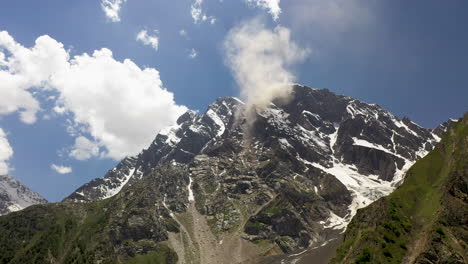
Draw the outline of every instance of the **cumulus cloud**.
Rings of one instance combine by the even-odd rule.
[[[280,0],[245,0],[247,3],[256,5],[256,6],[267,10],[275,21],[278,20],[279,16],[281,12],[280,4]]]
[[[194,59],[198,56],[198,55],[197,51],[193,48],[192,48],[189,53],[189,58]]]
[[[7,114],[19,112],[21,120],[26,123],[34,123],[36,120],[36,115],[40,108],[39,102],[33,96],[31,91],[35,88],[48,88],[44,85],[51,75],[67,65],[68,53],[64,49],[62,44],[47,36],[42,36],[36,39],[34,47],[28,49],[17,43],[14,40],[6,31],[0,31],[0,82],[2,87],[0,90],[0,114]],[[7,52],[8,56],[3,52]]]
[[[211,24],[215,24],[216,20],[217,19],[213,16],[208,16],[204,11],[202,7],[203,1],[204,0],[194,0],[194,1],[191,6],[191,12],[192,20],[193,18],[195,24],[202,22],[208,21]]]
[[[70,152],[69,155],[74,158],[78,160],[86,160],[99,155],[99,146],[100,145],[95,142],[90,141],[90,140],[83,136],[79,136],[75,139],[75,143]]]
[[[8,162],[9,160],[13,155],[13,150],[9,143],[9,142],[4,131],[0,127],[0,175],[4,175],[8,174],[9,170],[10,170]]]
[[[3,56],[0,72],[0,83],[7,83],[6,89],[0,89],[0,114],[18,111],[26,112],[24,121],[34,122],[36,112],[40,109],[38,102],[28,89],[37,86],[57,92],[54,111],[68,116],[70,120],[68,126],[72,136],[79,136],[70,155],[78,159],[86,159],[97,155],[117,159],[136,154],[142,149],[150,144],[157,132],[164,127],[174,124],[178,116],[187,109],[174,103],[174,95],[164,88],[158,71],[153,68],[142,69],[128,58],[122,62],[114,59],[111,51],[105,48],[95,51],[92,55],[84,54],[75,56],[71,59],[62,44],[47,36],[39,37],[35,46],[29,49],[18,44],[5,32],[1,32],[0,38],[4,47],[8,47],[9,57]],[[10,102],[4,100],[1,95],[10,93],[14,94],[19,92],[26,93],[36,106],[27,108],[20,101],[8,109]],[[86,135],[90,137],[89,142],[80,137]],[[90,142],[94,143],[92,147],[88,146]],[[22,82],[15,82],[18,78]]]
[[[135,63],[127,59],[122,62],[116,61],[112,56],[112,52],[106,48],[94,52],[92,56],[85,54],[78,56],[71,60],[69,68],[65,71],[52,77],[51,85],[60,91],[59,103],[74,115],[74,121],[85,126],[92,137],[101,145],[107,148],[106,156],[116,159],[120,159],[127,155],[134,155],[149,144],[160,129],[166,126],[173,124],[179,115],[186,111],[185,107],[175,104],[173,94],[164,89],[158,71],[152,68],[141,69]]]
[[[158,49],[159,43],[159,39],[157,35],[157,31],[156,30],[154,35],[152,35],[148,34],[147,30],[142,30],[137,34],[136,39],[136,40],[144,44],[145,45],[150,46],[155,50],[157,51]]]
[[[282,26],[278,26],[271,30],[267,28],[257,18],[246,22],[232,29],[225,40],[224,45],[227,65],[229,66],[241,91],[241,96],[245,99],[247,107],[247,111],[252,108],[261,110],[266,107],[273,99],[287,99],[290,95],[292,87],[291,84],[295,82],[295,77],[291,71],[290,67],[302,61],[309,55],[310,51],[300,47],[291,39],[290,30]]]
[[[72,172],[72,168],[70,167],[62,166],[54,164],[52,164],[51,166],[51,170],[52,169],[58,173],[61,174],[68,174]]]
[[[115,22],[119,22],[120,20],[120,11],[122,4],[127,1],[125,0],[102,0],[101,3],[101,7],[103,10],[106,16],[110,21]]]

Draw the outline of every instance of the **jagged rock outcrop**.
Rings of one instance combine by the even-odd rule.
[[[18,181],[10,176],[5,175],[0,177],[0,215],[4,215],[12,212],[21,210],[29,206],[36,204],[40,204],[47,203],[47,200],[42,197],[38,194],[32,191],[27,187],[23,185]]]

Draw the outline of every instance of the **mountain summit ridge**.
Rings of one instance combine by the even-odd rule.
[[[159,163],[172,159],[176,162],[186,163],[192,159],[195,155],[203,152],[209,145],[210,140],[212,144],[215,138],[221,136],[228,125],[233,125],[237,106],[245,104],[236,97],[221,97],[208,107],[207,111],[200,115],[190,110],[178,118],[176,125],[161,130],[149,147],[136,156],[126,158],[102,178],[97,178],[86,184],[67,197],[63,201],[93,201],[108,198],[114,195],[127,183],[135,179],[139,179],[146,174]],[[370,114],[354,110],[356,105],[366,105],[372,108],[388,113],[376,104],[367,104],[347,96],[335,95],[326,89],[313,89],[300,85],[296,85],[294,91],[297,91],[301,87],[317,94],[328,95],[332,94],[349,102],[345,110],[353,116],[357,114]],[[410,133],[415,134],[415,130],[419,132],[426,130],[405,118],[401,121],[390,113],[391,117],[397,126],[406,128]],[[446,128],[446,123],[431,131],[431,135],[424,135],[428,138],[432,136],[433,142],[440,140],[440,136]],[[193,146],[188,146],[187,139],[197,132],[197,126],[205,130],[197,138]],[[320,122],[318,114],[304,109],[303,113],[317,119],[311,121],[312,124]],[[332,123],[339,121],[335,114],[328,112],[324,118],[331,118]],[[358,140],[355,145],[369,145],[366,141]],[[192,124],[188,125],[185,122],[193,120]],[[415,157],[405,156],[409,159],[415,159]],[[333,127],[323,128],[330,131]],[[184,132],[176,132],[183,128]],[[370,146],[377,148],[381,146]],[[218,117],[218,110],[221,112]],[[224,120],[219,119],[220,115]]]

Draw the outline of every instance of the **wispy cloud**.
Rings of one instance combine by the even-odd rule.
[[[264,9],[268,10],[272,17],[275,21],[278,20],[281,12],[280,4],[280,0],[245,0],[247,3],[256,5],[257,6]]]
[[[157,35],[158,32],[155,29],[155,34],[153,35],[148,34],[147,30],[142,30],[137,34],[136,39],[136,40],[144,44],[145,45],[150,46],[155,50],[157,51],[159,46],[159,39]]]
[[[61,174],[68,174],[72,172],[72,168],[70,167],[62,166],[54,164],[52,164],[51,166],[51,170],[52,169],[58,173]]]
[[[189,53],[189,58],[193,59],[197,57],[198,55],[197,51],[193,48],[192,48]]]
[[[101,7],[103,10],[106,16],[110,21],[115,22],[119,22],[120,20],[120,13],[121,7],[124,2],[126,2],[126,0],[102,0],[101,3]]]
[[[193,20],[195,24],[202,22],[208,21],[211,24],[215,24],[216,20],[217,19],[213,16],[208,16],[202,8],[203,0],[194,0],[194,2],[192,3],[190,12]]]

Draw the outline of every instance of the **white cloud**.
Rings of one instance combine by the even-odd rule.
[[[57,105],[53,107],[54,112],[59,113],[57,114],[61,114],[65,113],[66,109],[63,107]]]
[[[212,24],[215,24],[216,20],[217,19],[213,16],[208,16],[204,11],[202,8],[203,0],[194,0],[194,1],[191,6],[191,12],[192,20],[193,18],[195,24],[202,22],[209,21],[211,25]]]
[[[120,13],[121,5],[127,0],[101,0],[101,7],[103,10],[106,16],[110,21],[115,22],[119,22],[120,20]]]
[[[302,61],[309,55],[310,51],[299,47],[291,38],[290,34],[290,30],[282,26],[278,26],[272,30],[268,29],[257,19],[246,22],[232,29],[225,40],[224,44],[227,64],[230,67],[236,81],[241,90],[241,96],[246,100],[247,108],[255,107],[261,109],[265,107],[274,99],[280,98],[285,99],[289,97],[291,90],[291,84],[295,81],[295,77],[290,69],[291,66]]]
[[[78,56],[71,60],[69,68],[65,71],[52,77],[51,85],[60,91],[59,103],[74,115],[74,121],[79,124],[84,125],[92,137],[101,145],[106,147],[107,151],[104,156],[119,159],[127,155],[135,155],[142,149],[150,144],[156,134],[161,128],[173,124],[178,116],[184,112],[187,108],[175,104],[173,94],[163,88],[158,71],[152,68],[140,69],[135,63],[127,59],[122,62],[116,61],[112,56],[112,52],[106,48],[94,52],[92,56],[85,54]]]
[[[157,32],[156,30],[155,32],[156,34],[154,35],[149,35],[147,31],[148,30],[142,30],[137,34],[136,39],[138,41],[139,41],[145,45],[150,46],[157,51],[158,49],[159,43],[159,39],[157,35],[156,36]]]
[[[173,95],[164,88],[160,79],[159,72],[153,68],[142,69],[128,59],[121,62],[114,59],[110,50],[106,49],[96,50],[92,55],[84,54],[76,56],[71,60],[62,44],[46,36],[39,37],[34,47],[30,49],[25,48],[16,43],[6,32],[0,32],[0,45],[7,46],[10,54],[5,65],[0,68],[0,83],[18,79],[23,82],[12,82],[0,90],[0,114],[22,111],[20,99],[14,108],[7,108],[9,102],[4,100],[1,95],[9,93],[3,90],[13,90],[12,94],[23,92],[37,105],[26,109],[29,118],[23,121],[35,121],[35,114],[39,108],[39,104],[28,90],[34,85],[38,85],[46,89],[52,89],[59,94],[54,109],[58,113],[67,114],[71,122],[67,125],[72,136],[82,136],[89,135],[92,139],[88,141],[103,149],[98,150],[100,156],[120,159],[128,155],[135,155],[142,149],[150,144],[156,134],[161,128],[174,124],[178,116],[184,112],[186,108],[175,103]],[[89,158],[97,155],[94,147],[88,148],[88,152],[83,150],[84,140],[78,138],[74,148],[75,152],[69,153],[73,157],[81,159]]]
[[[193,59],[197,57],[198,55],[197,51],[193,48],[192,48],[189,53],[189,58]]]
[[[34,123],[36,120],[36,114],[40,109],[39,102],[33,97],[31,89],[36,88],[47,88],[44,82],[48,80],[51,75],[67,65],[68,54],[64,49],[62,44],[57,42],[48,36],[42,36],[37,39],[34,46],[30,49],[26,48],[15,42],[13,38],[5,31],[0,31],[0,81],[1,85],[0,94],[0,114],[7,114],[19,112],[21,120],[26,123]],[[8,57],[3,51],[7,51]]]
[[[0,127],[0,175],[4,175],[8,174],[9,170],[10,170],[8,162],[9,160],[13,155],[13,150],[9,143],[9,142],[4,131]]]
[[[85,137],[81,136],[79,136],[75,139],[75,143],[72,149],[69,154],[72,157],[78,160],[86,160],[99,155],[99,145],[95,142],[90,141],[90,140]]]
[[[51,170],[52,169],[58,173],[61,174],[68,174],[72,172],[72,168],[70,167],[62,166],[54,164],[52,164],[51,166]]]
[[[278,20],[279,16],[281,12],[280,4],[280,0],[245,0],[246,2],[250,4],[254,4],[259,7],[267,10],[271,15],[275,21]]]
[[[203,11],[201,7],[203,0],[194,0],[194,1],[191,6],[191,15],[195,23],[198,23],[201,19],[203,15]]]

